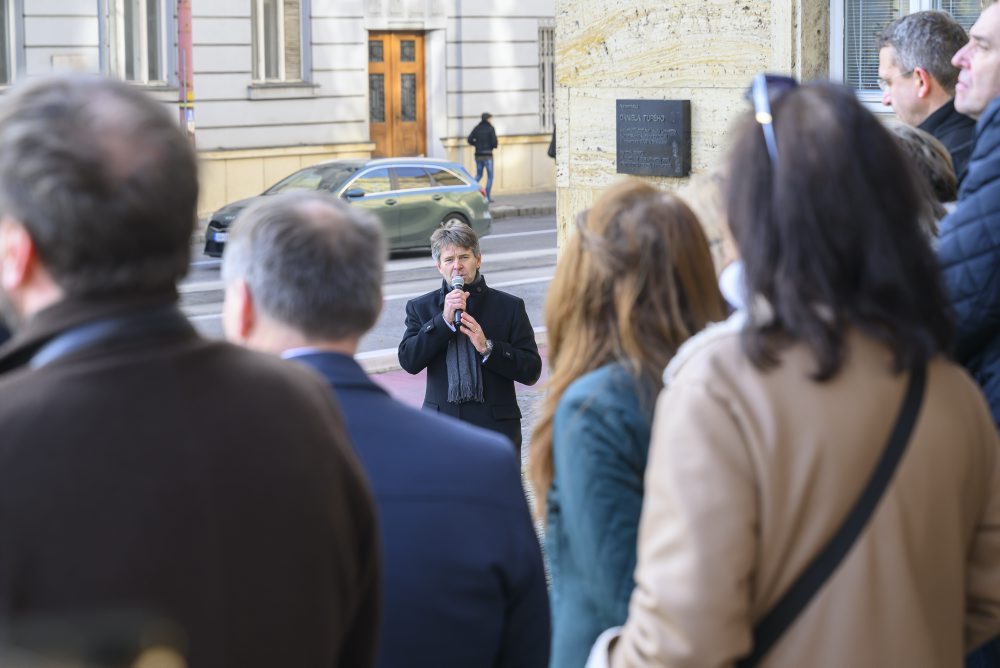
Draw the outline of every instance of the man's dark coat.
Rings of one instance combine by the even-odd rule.
[[[946,284],[957,318],[956,360],[967,368],[984,390],[995,421],[1000,425],[1000,99],[996,99],[986,110],[977,123],[977,139],[960,192],[956,209],[941,222],[937,252]]]
[[[468,138],[468,143],[476,148],[474,151],[476,159],[484,160],[493,158],[493,150],[498,147],[498,142],[495,130],[491,123],[482,120],[471,132]]]
[[[377,504],[382,538],[384,601],[378,665],[384,668],[464,668],[475,666],[542,668],[548,665],[550,634],[546,583],[541,554],[520,482],[519,463],[507,440],[497,434],[413,408],[396,401],[372,381],[351,357],[334,353],[314,353],[294,358],[318,371],[330,383],[343,410],[351,438],[368,476]]]
[[[370,666],[374,660],[379,600],[379,556],[373,503],[359,463],[348,442],[340,414],[323,382],[297,365],[202,338],[181,320],[181,329],[90,345],[34,370],[25,365],[39,345],[71,327],[148,306],[149,299],[108,302],[61,302],[37,314],[0,353],[0,623],[17,623],[48,616],[77,615],[84,621],[102,612],[142,609],[172,620],[187,636],[189,665],[195,668],[302,666]],[[170,305],[175,294],[154,302]]]
[[[410,301],[406,306],[406,330],[397,352],[401,367],[413,375],[427,368],[427,378],[424,407],[506,435],[519,449],[522,440],[520,422],[521,415],[516,398],[514,382],[530,385],[537,381],[541,372],[541,360],[535,341],[534,332],[527,316],[523,300],[514,296],[488,287],[485,279],[466,287],[470,294],[467,302],[468,312],[481,326],[484,333],[495,344],[492,353],[482,366],[483,376],[484,402],[452,403],[448,401],[448,379],[445,355],[448,343],[453,337],[466,335],[450,330],[442,315],[445,295],[450,286],[443,281],[441,288]]]
[[[976,124],[975,120],[958,112],[954,106],[954,98],[934,112],[917,127],[931,134],[943,144],[951,156],[956,179],[961,180],[974,146]]]

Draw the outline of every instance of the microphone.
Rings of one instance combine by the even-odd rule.
[[[465,284],[464,279],[461,275],[454,275],[451,281],[452,290],[462,290]],[[454,315],[454,325],[456,329],[460,329],[462,310],[457,308]]]

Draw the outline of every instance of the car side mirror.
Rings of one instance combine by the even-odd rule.
[[[365,196],[365,191],[360,188],[351,188],[344,192],[342,196],[343,198],[348,199],[360,198]]]

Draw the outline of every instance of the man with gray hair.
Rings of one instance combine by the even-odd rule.
[[[0,634],[4,644],[19,636],[10,627],[29,627],[42,653],[95,632],[86,658],[114,656],[115,665],[133,665],[132,648],[152,631],[140,623],[147,615],[179,630],[176,664],[195,667],[368,666],[373,662],[378,611],[378,547],[372,498],[329,392],[314,375],[272,358],[199,337],[177,307],[176,282],[187,272],[198,192],[196,155],[165,106],[130,84],[82,75],[30,81],[0,97],[0,303],[15,335],[0,351]],[[39,639],[39,628],[70,632]]]
[[[520,484],[519,465],[507,441],[497,434],[409,407],[389,397],[354,360],[360,338],[374,325],[382,308],[382,282],[386,248],[379,223],[364,212],[320,193],[293,193],[268,199],[243,213],[234,225],[222,263],[226,292],[224,325],[229,338],[246,346],[283,356],[313,369],[326,379],[343,409],[352,441],[372,484],[378,509],[383,547],[384,614],[380,636],[379,665],[437,668],[447,666],[546,666],[549,648],[549,611],[540,550]]]
[[[534,384],[541,374],[541,360],[523,300],[487,286],[480,269],[482,259],[478,239],[472,228],[461,222],[452,222],[437,229],[431,237],[432,256],[443,279],[442,287],[410,301],[406,306],[406,329],[398,350],[401,367],[413,375],[427,369],[424,408],[461,419],[506,435],[519,451],[522,440],[520,418],[514,383]]]
[[[954,99],[958,70],[951,62],[952,57],[968,40],[965,30],[952,16],[942,11],[918,11],[891,22],[881,34],[878,73],[883,105],[892,107],[899,119],[905,123],[928,132],[944,144],[951,157],[956,177],[961,178],[971,153],[975,135],[975,121],[955,110]]]

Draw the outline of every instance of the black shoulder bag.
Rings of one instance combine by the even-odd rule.
[[[926,381],[926,365],[922,364],[912,371],[904,399],[892,431],[883,453],[859,498],[835,534],[779,600],[755,626],[753,632],[753,647],[750,655],[736,663],[737,668],[752,668],[758,665],[791,625],[837,568],[852,547],[873,514],[905,451],[921,407]]]

